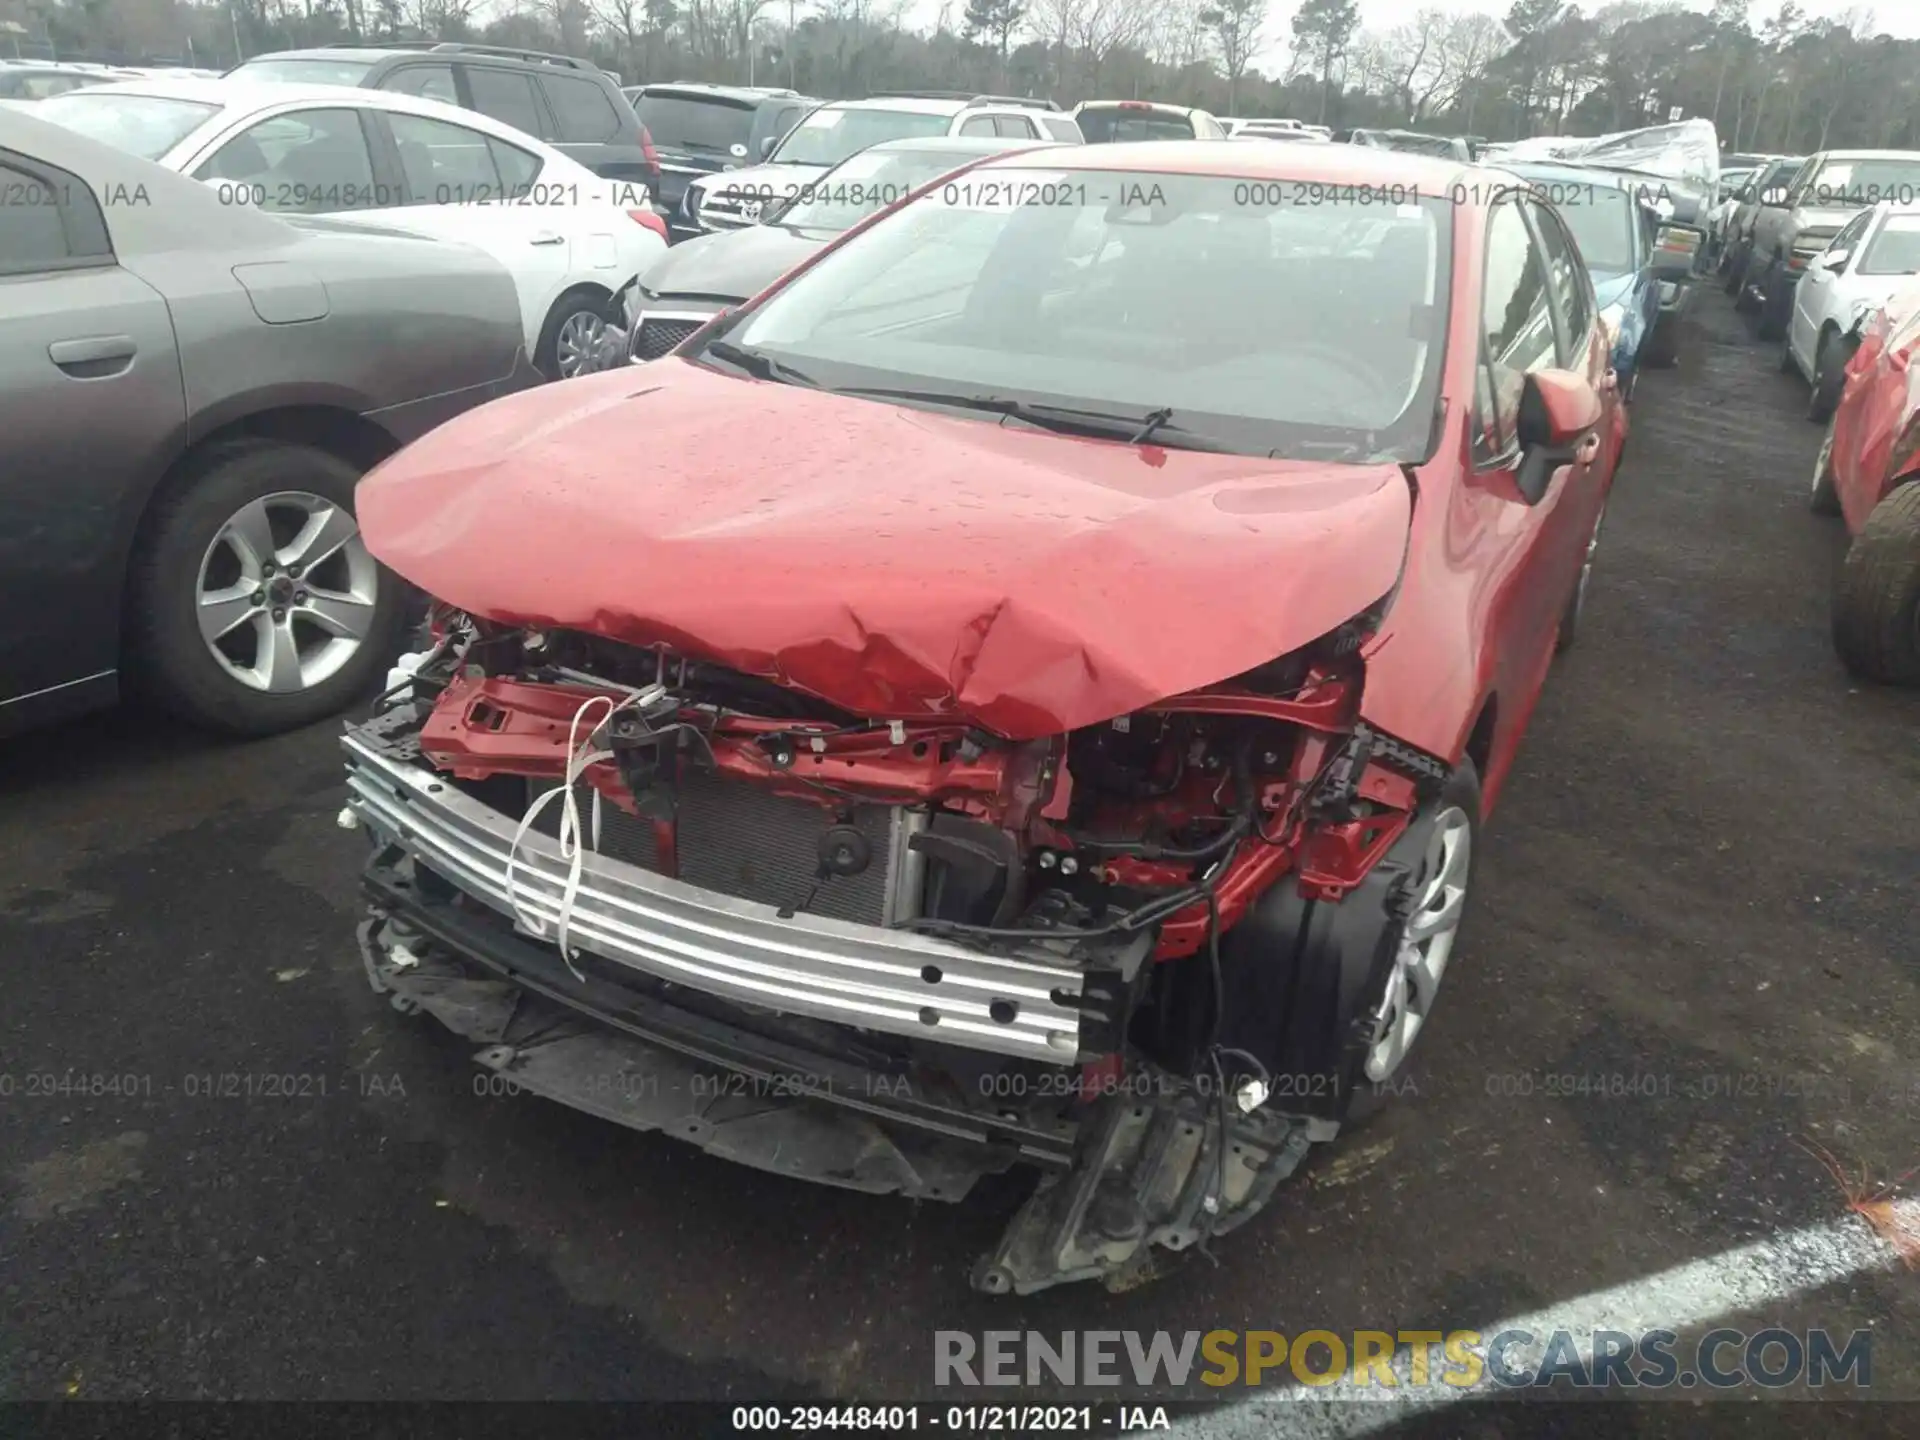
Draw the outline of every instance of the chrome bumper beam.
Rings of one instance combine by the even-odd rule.
[[[571,914],[570,935],[578,947],[622,966],[747,1006],[1064,1066],[1078,1060],[1083,972],[1068,965],[984,954],[936,938],[802,914],[782,919],[771,906],[710,891],[604,856],[588,853]],[[558,922],[568,866],[550,837],[531,830],[520,844],[510,899],[506,866],[519,819],[484,805],[425,767],[384,755],[349,731],[345,737],[351,808],[370,829],[498,912],[535,917],[551,936]]]

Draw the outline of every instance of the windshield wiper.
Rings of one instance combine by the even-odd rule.
[[[833,393],[944,406],[1011,417],[1054,432],[1122,439],[1131,444],[1145,443],[1150,436],[1165,435],[1171,448],[1231,454],[1234,448],[1171,424],[1172,409],[1163,407],[1139,416],[1034,402],[990,394],[974,395],[881,387],[836,387]]]
[[[701,352],[743,369],[756,378],[818,389],[820,382],[803,372],[764,353],[722,339],[709,342]]]

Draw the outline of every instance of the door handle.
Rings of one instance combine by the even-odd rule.
[[[550,246],[565,244],[565,236],[552,232],[542,232],[530,240],[530,244],[536,246]]]
[[[53,363],[64,372],[76,378],[100,378],[119,373],[128,368],[137,352],[137,347],[132,337],[123,335],[78,338],[53,342],[48,346],[48,354]]]

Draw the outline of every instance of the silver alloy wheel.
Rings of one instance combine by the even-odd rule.
[[[1811,489],[1816,495],[1820,492],[1831,463],[1834,427],[1830,422],[1814,467]]]
[[[1376,1011],[1365,1066],[1367,1078],[1377,1084],[1387,1081],[1400,1067],[1430,1015],[1456,939],[1470,881],[1472,833],[1469,817],[1460,806],[1447,806],[1436,818],[1423,855],[1415,902],[1409,914],[1381,1004]]]
[[[593,310],[579,310],[567,316],[560,327],[556,341],[556,366],[561,378],[572,378],[596,361],[607,326],[604,318]]]
[[[1574,604],[1574,613],[1579,614],[1583,609],[1606,512],[1606,502],[1603,502],[1600,512],[1596,517],[1595,523],[1586,546],[1581,569],[1578,576]]]
[[[317,686],[336,674],[357,652],[372,626],[378,593],[379,569],[364,545],[352,513],[322,496],[302,491],[274,493],[248,503],[222,526],[202,557],[195,590],[197,619],[204,642],[227,674],[252,689],[277,694],[297,693]]]

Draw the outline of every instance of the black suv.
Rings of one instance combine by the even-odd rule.
[[[761,164],[787,132],[822,102],[789,89],[689,83],[662,83],[628,87],[624,92],[657,145],[662,172],[658,203],[671,216],[677,216],[685,188],[700,176]]]
[[[546,142],[604,178],[645,184],[657,200],[661,168],[650,137],[612,76],[585,60],[556,54],[487,45],[444,42],[363,42],[269,53],[249,59],[228,74],[264,81],[341,85],[423,96],[484,114]]]

